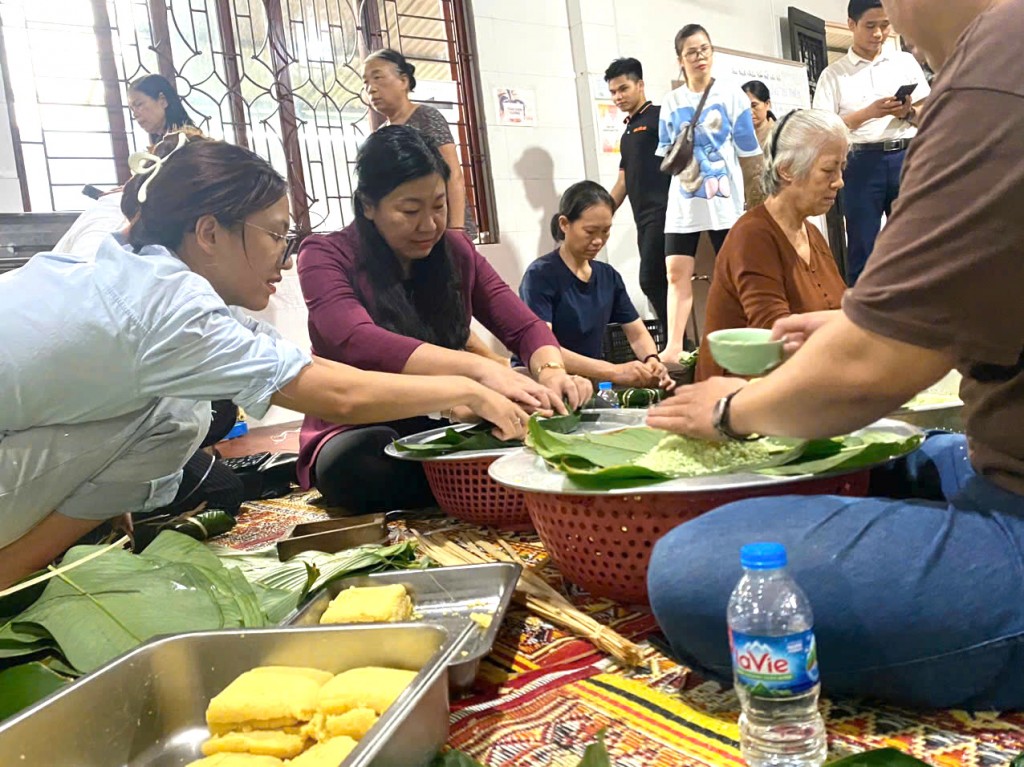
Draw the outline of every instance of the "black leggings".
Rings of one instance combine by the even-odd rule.
[[[692,232],[688,233],[665,233],[665,256],[688,256],[696,258],[697,251],[701,232]],[[730,230],[706,230],[716,254],[720,251]]]
[[[384,424],[362,427],[345,431],[329,439],[320,450],[315,463],[313,475],[314,484],[328,506],[341,508],[354,515],[401,509],[417,509],[436,505],[420,463],[395,459],[384,454],[384,448],[394,439],[438,426],[439,422],[423,418],[416,418]]]

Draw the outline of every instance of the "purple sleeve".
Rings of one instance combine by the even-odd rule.
[[[560,348],[557,340],[548,326],[534,314],[501,278],[482,255],[474,249],[464,237],[448,234],[449,242],[458,261],[469,265],[471,311],[474,316],[511,351],[527,364],[537,350],[545,345]]]
[[[304,241],[298,259],[298,275],[309,313],[308,324],[314,354],[322,357],[366,370],[394,373],[402,372],[410,356],[424,342],[388,331],[376,325],[355,288],[352,277],[354,254],[345,251],[353,242],[341,232],[327,236],[311,236]]]

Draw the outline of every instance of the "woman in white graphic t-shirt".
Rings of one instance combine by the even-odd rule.
[[[662,99],[658,154],[664,155],[680,133],[691,121],[705,91],[710,87],[694,136],[694,157],[688,167],[672,180],[669,192],[665,234],[665,247],[668,282],[668,343],[661,355],[663,361],[678,362],[693,301],[691,282],[700,234],[707,231],[716,252],[720,249],[729,230],[747,208],[753,208],[764,199],[759,180],[762,168],[762,151],[754,128],[749,101],[738,84],[712,81],[713,47],[707,32],[701,25],[691,24],[682,28],[675,38],[675,47],[685,83]]]

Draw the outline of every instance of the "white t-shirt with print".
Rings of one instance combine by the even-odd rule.
[[[757,156],[763,154],[753,124],[749,101],[739,85],[730,81],[716,80],[707,98],[695,136],[694,159],[685,171],[672,179],[669,192],[665,232],[678,234],[731,228],[744,212],[744,187],[739,158]],[[703,94],[692,92],[685,84],[666,95],[662,101],[657,155],[664,157],[678,135],[691,120]]]

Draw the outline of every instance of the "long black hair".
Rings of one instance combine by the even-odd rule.
[[[579,219],[587,210],[596,205],[607,205],[613,212],[615,208],[614,201],[610,194],[604,187],[597,183],[589,180],[585,180],[572,185],[562,194],[559,204],[559,212],[554,215],[551,222],[551,233],[556,242],[564,241],[565,236],[559,224],[560,216],[565,216],[570,223]]]
[[[273,205],[287,193],[286,181],[265,160],[247,149],[228,143],[200,137],[190,138],[182,147],[178,147],[180,133],[169,133],[152,151],[159,157],[166,158],[154,176],[137,174],[125,185],[121,203],[121,211],[131,222],[129,241],[135,249],[154,244],[161,245],[173,251],[179,247],[185,235],[193,231],[199,218],[210,214],[225,227],[239,226],[250,216]],[[140,204],[138,198],[140,188],[148,180],[146,200]]]
[[[165,134],[187,126],[194,126],[194,123],[185,110],[182,102],[173,84],[166,78],[158,74],[149,74],[135,80],[129,86],[129,91],[138,91],[157,101],[162,93],[167,103],[165,114],[164,134],[149,134],[150,144],[157,144]]]
[[[766,104],[771,100],[770,92],[767,86],[762,82],[758,80],[752,80],[742,84],[742,90],[759,101]],[[767,113],[767,118],[772,121],[777,121],[777,118],[770,109]]]
[[[436,174],[447,184],[451,172],[437,149],[428,144],[416,129],[402,125],[384,127],[369,136],[359,151],[356,160],[357,185],[354,197],[354,209],[360,241],[358,267],[368,278],[373,296],[363,296],[364,303],[376,324],[395,333],[451,349],[464,349],[469,336],[469,319],[466,312],[460,271],[449,249],[446,236],[442,236],[426,258],[413,261],[409,280],[405,280],[398,257],[365,214],[366,205],[377,206],[383,198],[405,183]]]

